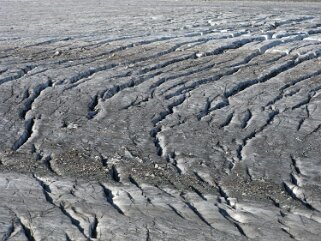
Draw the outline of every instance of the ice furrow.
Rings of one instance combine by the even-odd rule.
[[[25,76],[31,71],[35,68],[36,68],[36,66],[30,65],[29,65],[25,67],[20,70],[15,74],[10,76],[5,77],[1,79],[0,80],[0,86],[5,83],[10,81],[17,80]]]
[[[310,94],[309,93],[308,97],[299,103],[293,106],[292,109],[293,110],[294,110],[301,107],[309,104],[312,98],[312,95]]]
[[[98,103],[98,97],[99,99],[98,95],[94,95],[96,96],[91,97],[91,99],[89,103],[88,104],[88,112],[87,117],[88,119],[92,119],[96,114],[97,116],[97,114],[99,110],[97,108],[96,110]]]
[[[300,202],[308,209],[313,211],[317,211],[316,210],[312,205],[308,203],[305,197],[303,190],[299,187],[291,183],[285,182],[283,183],[285,191],[294,199],[299,201]]]
[[[34,179],[38,182],[42,189],[44,195],[47,202],[56,207],[59,208],[63,215],[64,215],[70,220],[71,224],[77,228],[82,235],[86,238],[88,238],[86,234],[85,235],[84,227],[81,226],[81,222],[74,217],[71,212],[68,211],[68,209],[63,202],[56,203],[58,202],[51,196],[52,194],[52,192],[49,185],[45,183],[46,182],[42,180],[38,177],[34,175]]]
[[[74,217],[73,216],[72,214],[68,212],[67,208],[61,203],[59,207],[64,215],[69,218],[70,222],[71,220],[72,225],[74,225],[85,238],[88,238],[86,234],[85,235],[85,231],[84,227],[81,226],[81,222]]]
[[[70,84],[74,84],[83,79],[87,79],[100,72],[105,71],[109,69],[113,68],[117,66],[117,64],[107,64],[109,65],[105,65],[98,67],[93,67],[85,71],[81,72],[78,74],[70,78],[69,82]]]
[[[293,96],[291,95],[286,95],[284,94],[287,89],[296,85],[297,84],[302,83],[300,82],[306,81],[314,77],[321,75],[321,69],[317,71],[302,77],[296,79],[291,81],[292,82],[288,83],[280,88],[279,90],[280,94],[278,95],[272,100],[268,103],[267,103],[266,107],[270,106],[274,104],[275,104],[281,100],[285,97],[289,96]]]
[[[219,209],[219,213],[227,220],[236,227],[240,234],[243,236],[247,237],[246,233],[245,232],[241,226],[240,223],[233,219],[226,210],[220,207],[218,207]]]
[[[113,198],[113,194],[111,190],[107,188],[104,184],[100,183],[100,185],[102,188],[105,195],[107,201],[119,214],[124,215],[125,215],[123,210],[121,210],[121,208],[114,203]]]
[[[191,203],[187,201],[185,201],[185,205],[186,204],[188,208],[192,210],[195,215],[196,213],[196,215],[202,222],[208,226],[208,227],[213,228],[212,226],[201,214],[192,204],[193,203]]]
[[[238,156],[238,157],[241,161],[243,159],[242,154],[243,149],[244,149],[248,142],[254,138],[258,134],[262,132],[272,123],[275,118],[279,113],[278,109],[269,113],[269,116],[265,124],[256,130],[252,132],[242,140],[242,143],[237,150]]]
[[[23,132],[20,136],[14,143],[12,146],[12,150],[16,151],[23,145],[27,142],[32,135],[33,133],[33,128],[35,124],[35,119],[27,119],[24,124],[24,128]]]
[[[3,236],[1,239],[1,241],[8,241],[13,233],[14,233],[14,224],[12,221],[12,223],[9,227],[7,231]]]
[[[26,115],[32,108],[32,106],[35,101],[40,95],[42,92],[48,88],[52,87],[53,83],[50,78],[46,83],[42,84],[39,85],[34,88],[32,92],[32,95],[25,100],[23,108],[19,110],[19,114],[20,118],[25,119]]]
[[[258,50],[252,54],[248,56],[242,61],[238,63],[231,65],[231,68],[226,71],[226,73],[217,75],[216,77],[213,77],[196,81],[189,85],[184,84],[184,87],[183,87],[172,94],[165,95],[165,98],[168,99],[180,94],[187,90],[194,90],[202,85],[206,84],[213,81],[216,81],[224,77],[235,74],[237,72],[241,69],[246,67],[249,65],[250,61],[261,55],[266,53],[267,50],[272,48],[280,44],[284,44],[284,41],[280,41],[273,44],[268,44],[262,47]],[[257,79],[249,80],[239,83],[231,90],[227,90],[224,94],[225,97],[228,98],[245,89],[259,82],[264,82],[268,79],[274,77],[272,76],[277,74],[275,72],[281,71],[286,68],[290,65],[291,61],[290,61],[285,64],[280,66],[280,67],[273,70],[265,76],[262,76]],[[215,55],[222,53],[219,51]]]
[[[240,128],[244,129],[245,128],[248,126],[250,121],[252,117],[252,112],[248,109],[247,109],[244,115],[244,117],[241,121]]]
[[[183,97],[179,98],[167,106],[167,110],[164,111],[158,114],[160,115],[152,120],[152,121],[154,128],[150,131],[150,135],[152,138],[157,151],[157,154],[162,157],[162,156],[166,156],[165,148],[163,147],[162,142],[159,137],[159,136],[162,130],[160,125],[159,127],[159,123],[167,118],[168,116],[173,114],[174,112],[174,108],[180,105],[185,101],[186,97],[185,96],[181,96]]]
[[[231,122],[234,116],[234,112],[233,112],[229,114],[228,114],[225,121],[220,125],[220,128],[223,128],[228,126]]]
[[[202,200],[207,201],[207,198],[203,195],[201,191],[200,191],[196,188],[194,186],[190,186],[190,187]]]
[[[177,209],[170,204],[167,204],[174,213],[178,216],[183,219],[185,219],[183,215],[181,214],[180,213]]]
[[[29,222],[28,224],[23,222],[22,219],[23,218],[18,218],[20,224],[23,230],[28,241],[36,241],[38,240],[34,237],[33,230],[31,229],[31,225]]]
[[[256,79],[248,80],[239,83],[230,90],[227,90],[224,94],[225,99],[226,97],[227,102],[218,108],[214,108],[209,111],[209,113],[217,109],[220,109],[224,107],[229,105],[229,103],[228,99],[253,86],[258,84],[263,83],[283,73],[292,69],[302,62],[315,58],[319,57],[319,54],[315,54],[313,53],[312,55],[308,54],[309,57],[298,58],[295,60],[290,60],[282,64],[281,64],[277,67],[275,67],[268,71],[269,72],[260,76]]]

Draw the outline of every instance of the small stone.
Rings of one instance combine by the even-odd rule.
[[[62,54],[62,52],[60,51],[56,51],[53,56],[58,56]]]
[[[204,55],[205,57],[205,53],[201,52],[197,53],[196,52],[196,57],[199,58],[203,57]]]

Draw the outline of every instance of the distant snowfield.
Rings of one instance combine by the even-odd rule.
[[[223,2],[213,1],[142,1],[138,0],[50,1],[0,1],[0,240],[36,241],[45,240],[257,240],[320,240],[321,232],[321,3],[304,3]]]

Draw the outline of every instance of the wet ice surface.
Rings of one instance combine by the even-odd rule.
[[[1,240],[291,240],[320,240],[321,231],[321,118],[321,5],[293,3],[247,3],[180,1],[85,1],[0,1],[0,114],[0,234]]]

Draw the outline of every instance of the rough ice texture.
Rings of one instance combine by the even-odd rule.
[[[104,1],[47,0],[13,1],[0,1],[0,240],[7,240],[210,240],[321,240],[321,8],[321,4],[231,2],[110,0]]]

